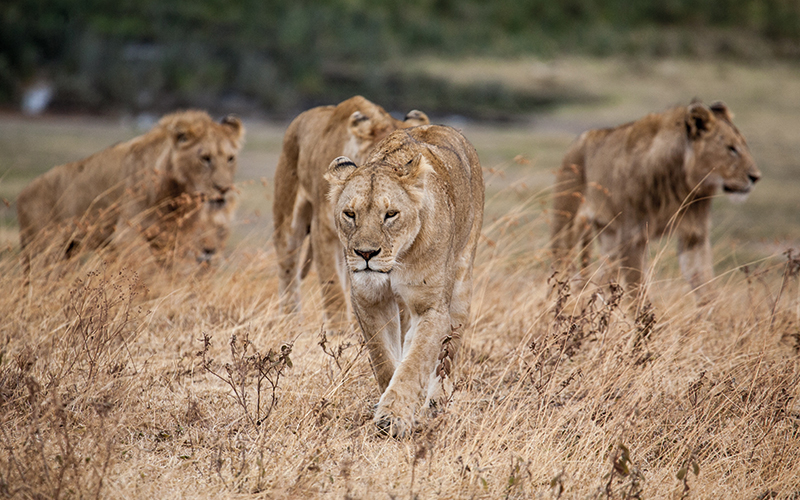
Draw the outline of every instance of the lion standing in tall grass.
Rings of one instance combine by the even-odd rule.
[[[330,165],[325,178],[331,183],[330,196],[337,233],[343,247],[351,289],[351,301],[369,351],[374,372],[382,394],[373,417],[377,425],[391,435],[401,437],[410,434],[416,408],[424,397],[427,402],[440,402],[458,349],[459,337],[455,331],[467,325],[471,303],[473,263],[482,226],[484,202],[484,181],[477,152],[465,137],[450,127],[428,125],[394,132],[383,141],[360,167],[347,157],[338,157]]]
[[[677,236],[680,270],[695,291],[713,278],[713,263],[709,236],[711,199],[721,189],[727,193],[746,196],[761,176],[743,136],[733,124],[730,110],[722,102],[709,106],[696,102],[658,114],[650,114],[637,121],[613,128],[592,130],[583,133],[571,147],[557,173],[552,224],[552,250],[562,266],[570,250],[580,242],[580,262],[582,271],[588,266],[590,245],[596,234],[602,252],[620,266],[621,276],[632,287],[640,287],[646,259],[647,243],[651,238],[674,232]]]
[[[203,201],[222,199],[231,189],[245,130],[239,119],[229,116],[216,123],[203,111],[185,111],[164,116],[153,129],[143,135],[101,151],[87,158],[55,167],[32,181],[19,195],[17,202],[21,246],[26,264],[30,265],[30,257],[41,249],[56,246],[59,255],[68,257],[83,249],[95,249],[110,243],[121,249],[139,241],[157,248],[162,225],[182,224],[184,219],[195,220],[194,214]]]
[[[355,96],[335,106],[322,106],[307,110],[294,119],[285,132],[282,149],[275,175],[275,194],[273,203],[274,241],[279,267],[279,286],[282,308],[285,313],[297,311],[300,305],[299,284],[312,259],[322,288],[326,329],[333,331],[344,329],[349,324],[345,294],[345,269],[341,260],[341,247],[337,238],[330,204],[327,198],[329,183],[323,176],[331,161],[338,156],[345,155],[362,162],[374,145],[394,130],[429,123],[428,117],[422,112],[415,110],[408,113],[403,121],[396,120],[381,107],[360,96]],[[300,251],[305,238],[310,235],[309,252],[300,264]]]

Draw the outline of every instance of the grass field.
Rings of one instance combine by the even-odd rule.
[[[28,180],[54,165],[79,158],[142,132],[131,123],[117,119],[0,115],[0,197],[9,202],[0,211],[0,496],[20,498],[675,498],[800,498],[800,166],[800,69],[783,63],[743,66],[724,62],[566,59],[553,61],[420,61],[420,68],[458,80],[479,78],[515,86],[562,86],[592,98],[511,124],[477,124],[453,116],[434,119],[458,126],[478,149],[487,179],[486,220],[476,262],[471,324],[466,330],[452,402],[436,415],[421,413],[415,435],[400,441],[380,436],[370,418],[379,392],[357,332],[322,339],[320,294],[314,273],[303,283],[303,318],[286,318],[277,313],[276,263],[271,244],[272,179],[285,124],[251,120],[239,170],[240,208],[224,260],[216,270],[185,275],[105,262],[101,252],[35,272],[30,287],[23,286],[13,202]],[[697,307],[678,271],[673,241],[653,242],[650,307],[633,307],[626,298],[599,300],[551,280],[546,248],[551,176],[572,139],[585,128],[618,124],[693,98],[727,101],[764,175],[744,205],[715,199],[713,235],[717,299]]]

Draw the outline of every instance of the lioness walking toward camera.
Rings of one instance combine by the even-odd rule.
[[[41,248],[55,246],[61,256],[67,257],[84,249],[95,249],[112,242],[119,250],[140,242],[140,247],[155,249],[164,245],[162,231],[164,227],[184,227],[188,234],[194,224],[209,208],[201,207],[204,201],[222,200],[232,188],[238,155],[245,131],[240,119],[227,117],[216,123],[203,111],[185,111],[164,116],[153,129],[142,135],[99,152],[87,158],[55,167],[32,181],[18,196],[17,203],[21,245],[27,266],[30,262],[30,257]]]
[[[394,132],[379,144],[363,165],[358,166],[348,158],[340,157],[332,162],[325,177],[330,183],[330,197],[337,234],[342,244],[351,284],[351,301],[370,353],[372,366],[382,394],[373,418],[379,427],[394,436],[401,437],[410,432],[416,409],[424,396],[428,402],[440,399],[458,346],[458,334],[450,334],[467,324],[471,300],[473,262],[482,224],[484,197],[484,183],[477,153],[467,139],[450,127],[428,125]]]
[[[596,233],[602,253],[620,265],[621,276],[631,287],[640,287],[646,259],[647,242],[653,237],[674,233],[677,237],[680,269],[692,288],[702,297],[701,287],[713,278],[712,252],[709,238],[711,200],[720,189],[727,193],[746,196],[761,176],[743,136],[733,124],[731,113],[723,103],[716,103],[709,106],[696,102],[658,114],[651,114],[637,121],[614,128],[591,130],[581,135],[567,153],[557,173],[552,224],[552,247],[556,258],[562,266],[570,250],[580,241],[580,269],[585,269],[589,260],[589,247]]]
[[[285,132],[282,149],[275,175],[275,192],[273,204],[274,232],[273,238],[279,266],[279,290],[283,312],[288,313],[298,311],[300,306],[299,286],[301,278],[307,273],[312,259],[318,275],[323,297],[324,319],[327,330],[334,331],[345,329],[349,323],[345,293],[345,270],[341,258],[341,248],[336,234],[330,204],[327,198],[329,186],[324,177],[327,167],[334,158],[345,154],[360,163],[377,143],[394,130],[429,123],[428,117],[417,109],[408,113],[403,121],[395,120],[381,107],[360,96],[355,96],[335,106],[321,106],[304,112],[294,119]],[[300,251],[304,241],[310,235],[309,251],[301,263]]]

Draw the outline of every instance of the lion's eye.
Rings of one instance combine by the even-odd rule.
[[[204,163],[209,164],[211,163],[211,156],[208,154],[203,154],[202,156],[201,154],[201,159]]]
[[[388,220],[397,216],[399,212],[395,210],[390,210],[386,212],[385,216],[385,220]]]
[[[739,156],[739,153],[736,147],[731,145],[729,146],[728,147],[729,153],[734,156]]]
[[[355,215],[354,211],[347,209],[349,210],[344,210],[343,213],[345,216],[346,217],[350,219],[355,219]]]
[[[228,157],[228,162],[231,163],[235,160],[235,157],[232,155]]]

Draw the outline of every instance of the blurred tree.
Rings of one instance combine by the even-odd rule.
[[[376,92],[375,98],[390,97],[410,79],[392,74],[385,62],[423,53],[457,56],[478,53],[488,55],[546,54],[566,50],[601,54],[651,49],[625,42],[627,34],[643,28],[665,29],[686,28],[690,34],[705,28],[729,29],[735,34],[745,31],[762,38],[780,54],[800,54],[800,0],[510,0],[293,0],[1,0],[0,5],[0,102],[19,102],[23,86],[42,74],[56,83],[56,104],[63,108],[92,109],[165,109],[187,105],[257,108],[275,112],[292,112],[300,107],[345,97],[347,92]]]

